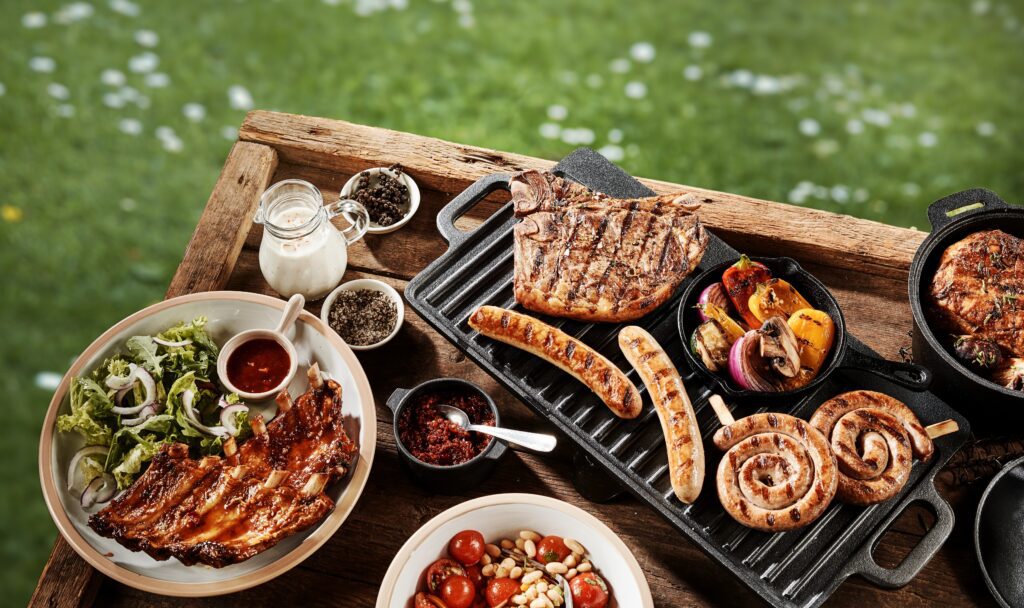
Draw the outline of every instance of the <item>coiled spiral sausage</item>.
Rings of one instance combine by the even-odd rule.
[[[801,419],[781,413],[763,413],[746,417],[720,428],[713,437],[715,445],[726,452],[720,463],[717,474],[717,487],[720,499],[727,512],[741,524],[758,530],[774,532],[794,529],[810,524],[822,514],[836,493],[838,477],[836,461],[823,434]]]
[[[934,444],[912,410],[899,400],[881,393],[865,390],[857,390],[839,395],[822,404],[810,419],[810,424],[828,437],[839,466],[839,483],[837,495],[841,501],[859,505],[875,504],[895,496],[907,482],[914,457],[922,461],[929,461],[934,451]]]

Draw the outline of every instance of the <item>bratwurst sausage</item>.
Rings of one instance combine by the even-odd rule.
[[[908,480],[913,456],[924,462],[930,459],[934,451],[934,444],[912,410],[897,399],[874,391],[858,390],[839,395],[821,405],[809,422],[831,440],[831,447],[838,461],[839,473],[838,497],[841,501],[859,505],[869,505],[889,499],[899,493]]]
[[[676,495],[682,503],[691,503],[698,497],[703,484],[705,465],[700,430],[688,395],[677,370],[661,346],[647,331],[635,326],[626,326],[618,335],[619,347],[639,374],[647,388],[661,424],[666,443],[671,484]]]
[[[760,413],[741,419],[719,429],[714,436],[715,445],[726,452],[721,461],[717,474],[717,489],[723,507],[739,523],[759,530],[773,532],[795,529],[811,523],[823,513],[835,495],[838,481],[836,461],[824,436],[804,420],[780,413]]]
[[[481,334],[519,348],[537,356],[569,373],[586,385],[619,417],[629,419],[635,418],[641,412],[641,398],[638,390],[622,371],[610,361],[582,342],[565,333],[530,316],[493,306],[482,306],[473,312],[468,321],[470,326]]]

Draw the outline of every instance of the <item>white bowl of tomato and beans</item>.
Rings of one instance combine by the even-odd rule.
[[[520,539],[523,531],[532,536],[537,560],[543,563],[563,559],[567,541],[574,547],[583,546],[590,573],[573,573],[576,585],[569,580],[574,608],[653,608],[653,602],[647,582],[637,561],[621,539],[604,524],[579,507],[549,497],[530,494],[498,494],[467,501],[439,514],[414,533],[396,555],[383,580],[376,604],[377,608],[466,608],[514,606],[512,598],[523,593],[521,573],[518,584],[511,584],[508,577],[485,576],[485,569],[490,565],[492,571],[505,558],[489,556],[487,544],[496,545],[504,539]]]

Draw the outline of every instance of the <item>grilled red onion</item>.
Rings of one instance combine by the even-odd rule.
[[[157,411],[154,403],[146,406],[140,411],[138,416],[134,418],[122,418],[120,423],[124,426],[136,426],[143,423],[150,418],[156,415]]]
[[[72,490],[75,486],[75,478],[77,477],[78,467],[82,458],[89,456],[100,455],[106,456],[110,448],[103,446],[87,446],[75,453],[70,462],[67,474],[67,484],[68,490]]]
[[[226,437],[230,435],[227,429],[223,426],[215,426],[211,427],[203,424],[196,413],[193,404],[195,395],[191,389],[186,389],[182,394],[182,401],[186,416],[191,424],[198,430],[207,434],[220,437]]]
[[[236,424],[235,419],[237,413],[245,411],[247,412],[249,408],[243,404],[236,404],[223,408],[220,414],[220,421],[223,426],[231,436],[237,436],[240,430]]]
[[[710,285],[701,292],[698,298],[697,305],[698,315],[703,322],[709,321],[709,317],[704,312],[704,308],[707,303],[713,303],[723,310],[728,312],[732,306],[730,301],[725,291],[724,286],[720,281]]]
[[[153,340],[156,343],[161,345],[165,347],[182,347],[188,345],[192,343],[192,339],[187,339],[179,341],[169,341],[154,337]]]
[[[729,363],[730,376],[743,389],[764,392],[774,392],[779,390],[778,386],[773,380],[774,371],[770,368],[768,362],[760,355],[760,335],[758,331],[750,330],[734,344],[730,350]]]
[[[81,504],[83,508],[89,508],[98,503],[103,503],[108,501],[112,498],[116,491],[116,483],[112,475],[105,473],[103,475],[95,478],[90,482],[81,495]]]
[[[106,382],[109,387],[122,391],[132,388],[135,381],[140,381],[145,391],[145,397],[142,402],[130,407],[123,407],[119,405],[112,408],[112,412],[119,415],[131,415],[138,414],[147,406],[155,402],[156,398],[156,386],[155,381],[148,371],[142,367],[134,364],[129,364],[129,375],[124,377],[108,376]],[[123,380],[129,380],[128,385],[123,385]],[[120,403],[116,396],[115,402]],[[122,400],[124,395],[120,395]]]

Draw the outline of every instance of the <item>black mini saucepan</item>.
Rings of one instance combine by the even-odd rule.
[[[826,362],[816,377],[799,389],[780,392],[764,392],[742,389],[729,378],[727,373],[715,373],[710,371],[689,347],[691,335],[701,322],[696,307],[699,296],[706,287],[721,280],[724,271],[737,260],[731,260],[718,264],[694,279],[683,293],[677,313],[678,330],[685,345],[684,352],[690,366],[719,388],[722,394],[734,399],[780,399],[805,394],[819,386],[836,370],[846,368],[868,371],[896,384],[917,391],[926,390],[931,382],[931,372],[919,365],[890,361],[865,355],[849,347],[849,338],[844,317],[838,302],[823,284],[790,257],[751,258],[766,265],[774,277],[787,281],[816,309],[828,313],[835,325],[835,340]]]
[[[1024,239],[1024,207],[1009,205],[994,193],[986,189],[977,188],[953,194],[931,204],[927,210],[932,231],[919,248],[912,263],[909,279],[909,295],[914,324],[913,339],[913,352],[915,360],[931,369],[935,375],[935,391],[946,398],[973,422],[1005,421],[1005,415],[1013,415],[1019,420],[1024,414],[1024,392],[1010,390],[972,371],[957,360],[952,351],[952,337],[932,327],[926,299],[930,291],[930,284],[943,254],[948,247],[974,233],[985,230],[998,229]],[[971,403],[971,408],[961,408],[957,403]]]
[[[974,537],[976,554],[987,585],[997,601],[1004,607],[1024,606],[1024,457],[1006,464],[988,485],[980,500],[975,519]]]

